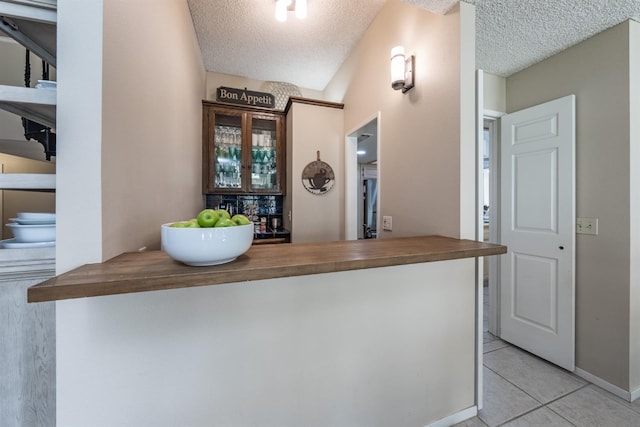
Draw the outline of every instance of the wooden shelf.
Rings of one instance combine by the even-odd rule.
[[[508,250],[505,246],[438,236],[419,237],[295,244],[257,245],[234,261],[226,264],[206,267],[191,267],[173,260],[165,252],[157,251],[126,253],[100,264],[89,264],[63,274],[28,289],[28,302],[37,302],[141,292],[221,284],[381,267],[503,254]]]
[[[52,128],[56,128],[56,90],[48,89],[39,89],[4,85],[0,85],[0,108],[23,117],[27,118]]]
[[[45,190],[55,190],[56,186],[56,175],[54,174],[17,173],[0,173],[0,190],[36,190],[40,191]]]

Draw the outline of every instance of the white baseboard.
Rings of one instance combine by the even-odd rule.
[[[451,415],[429,424],[424,427],[448,427],[456,424],[471,418],[477,415],[478,411],[476,406],[474,406],[464,410]]]
[[[574,373],[578,376],[582,378],[627,401],[631,402],[639,397],[640,397],[640,389],[635,390],[631,393],[598,377],[588,372],[576,367]]]

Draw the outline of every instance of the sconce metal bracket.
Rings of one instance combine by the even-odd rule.
[[[414,82],[414,75],[415,55],[411,55],[405,59],[405,65],[404,84],[402,88],[402,93],[405,93],[414,87],[415,83]]]

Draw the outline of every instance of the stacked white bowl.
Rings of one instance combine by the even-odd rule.
[[[0,244],[5,248],[18,248],[41,247],[54,246],[56,235],[56,218],[55,213],[35,212],[19,212],[16,218],[11,218],[6,226],[12,231],[15,238],[1,241]]]

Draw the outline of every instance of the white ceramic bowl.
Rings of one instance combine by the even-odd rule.
[[[56,223],[55,219],[51,220],[47,220],[43,219],[44,220],[36,219],[12,218],[9,218],[9,222],[11,223],[15,223],[25,225],[47,225],[51,224],[52,225]]]
[[[248,250],[251,246],[253,240],[254,230],[253,224],[243,225],[233,227],[191,228],[180,228],[170,227],[171,223],[161,225],[161,235],[162,249],[172,258],[191,266],[204,266],[221,264],[233,261]]]
[[[51,221],[55,222],[56,217],[56,213],[38,212],[17,212],[17,220],[34,220],[47,221]]]
[[[44,242],[51,242],[56,240],[56,228],[55,224],[29,225],[14,223],[9,223],[5,225],[10,228],[15,238],[15,241],[21,243]]]

